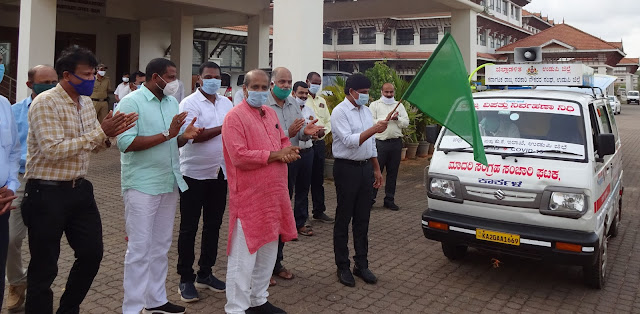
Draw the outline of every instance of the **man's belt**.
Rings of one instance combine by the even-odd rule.
[[[108,101],[108,98],[103,99],[99,99],[91,98],[93,102],[94,101],[100,101],[100,102],[104,101]]]
[[[52,186],[70,188],[74,188],[82,184],[87,180],[81,177],[72,180],[66,181],[47,180],[35,179],[29,179],[28,181],[32,182],[39,185],[46,186]]]
[[[359,160],[340,159],[335,159],[335,162],[338,163],[342,163],[354,166],[363,166],[368,164],[370,160],[371,159]]]

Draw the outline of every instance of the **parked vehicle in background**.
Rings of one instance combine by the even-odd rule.
[[[627,104],[636,103],[636,104],[640,104],[640,92],[638,91],[628,91],[627,94]]]
[[[617,96],[619,96],[619,97],[623,95],[626,95],[626,89],[624,88],[618,88],[617,92]]]
[[[323,88],[325,87],[334,85],[335,82],[337,77],[341,77],[346,80],[346,79],[352,75],[351,73],[347,72],[339,71],[323,70],[323,80],[322,82]]]
[[[621,104],[619,100],[618,100],[616,96],[607,96],[607,98],[610,104],[612,110],[614,114],[620,114],[621,112]]]

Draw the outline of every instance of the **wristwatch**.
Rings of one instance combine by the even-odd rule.
[[[170,141],[170,134],[169,130],[165,130],[167,131],[162,132],[162,134],[168,142],[169,139]]]

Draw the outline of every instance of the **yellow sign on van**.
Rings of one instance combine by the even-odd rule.
[[[504,233],[492,231],[481,229],[476,229],[476,238],[482,240],[500,243],[511,245],[520,246],[520,236],[518,235]]]

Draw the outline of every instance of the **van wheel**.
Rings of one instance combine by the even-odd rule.
[[[591,287],[597,289],[603,288],[606,280],[607,254],[608,236],[604,236],[603,242],[600,249],[599,248],[598,257],[596,261],[593,265],[583,266],[584,279],[586,284]]]
[[[442,250],[445,256],[450,260],[459,260],[465,257],[468,249],[468,247],[464,245],[460,245],[442,242]]]
[[[620,200],[618,206],[618,210],[610,228],[608,235],[614,238],[618,235],[621,222],[621,220],[622,200]]]

